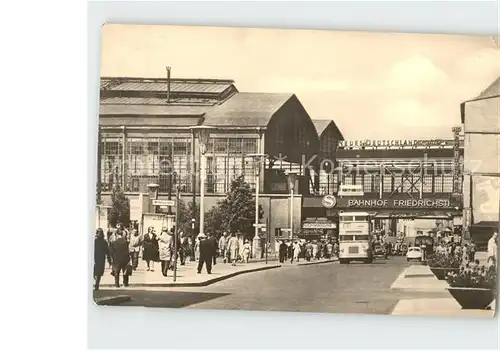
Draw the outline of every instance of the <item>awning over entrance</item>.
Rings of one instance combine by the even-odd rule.
[[[469,231],[471,239],[474,241],[479,250],[486,251],[489,239],[490,239],[494,232],[499,230],[500,225],[500,221],[481,221],[477,223],[470,226]]]
[[[498,229],[500,226],[500,221],[481,221],[477,223],[472,225],[471,228],[489,228]]]

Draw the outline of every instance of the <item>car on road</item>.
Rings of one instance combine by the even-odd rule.
[[[387,259],[388,258],[388,254],[385,249],[383,245],[377,244],[375,244],[373,250],[373,256],[376,258],[383,258]]]
[[[407,252],[406,254],[407,260],[408,262],[412,261],[416,261],[421,262],[423,257],[423,252],[421,248],[413,246],[414,247],[409,247]]]

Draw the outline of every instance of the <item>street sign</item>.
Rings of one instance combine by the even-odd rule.
[[[266,227],[266,224],[265,223],[261,223],[255,224],[254,222],[253,227],[256,227],[261,228]]]
[[[173,200],[153,200],[152,202],[153,206],[175,206],[175,201]]]
[[[337,204],[337,200],[335,196],[331,195],[325,195],[322,200],[322,205],[326,208],[332,208]]]

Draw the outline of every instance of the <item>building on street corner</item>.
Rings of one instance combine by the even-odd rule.
[[[476,98],[461,103],[461,120],[465,136],[465,153],[463,189],[464,197],[464,227],[479,245],[485,247],[487,241],[500,225],[500,165],[499,161],[500,149],[500,76]]]

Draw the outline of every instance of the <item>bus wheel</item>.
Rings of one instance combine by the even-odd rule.
[[[349,262],[347,260],[343,259],[339,259],[339,263],[342,264],[346,264]]]

